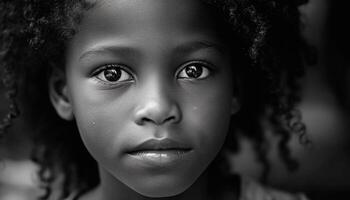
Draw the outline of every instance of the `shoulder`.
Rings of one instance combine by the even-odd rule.
[[[257,182],[245,177],[241,177],[241,194],[239,200],[308,200],[308,199],[304,194],[300,193],[291,193],[279,190],[266,186],[264,186]]]

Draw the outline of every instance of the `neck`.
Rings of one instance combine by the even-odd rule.
[[[159,198],[155,198],[147,197],[141,195],[124,184],[115,178],[108,172],[101,168],[99,170],[101,183],[96,189],[85,196],[82,200],[142,200],[150,200],[154,199],[161,200],[192,200],[197,199],[204,200],[208,200],[213,199],[209,197],[208,191],[208,173],[204,172],[195,182],[195,183],[182,193],[178,195],[170,197]]]

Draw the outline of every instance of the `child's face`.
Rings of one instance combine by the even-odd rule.
[[[198,0],[106,0],[100,2],[85,14],[79,27],[79,31],[68,44],[66,65],[67,103],[72,106],[72,111],[84,143],[91,154],[97,161],[102,172],[116,182],[120,182],[141,194],[154,197],[169,196],[181,193],[193,184],[214,158],[222,146],[227,133],[231,114],[238,108],[233,93],[232,66],[224,39],[219,34],[217,24],[211,12]],[[131,154],[129,150],[134,150],[137,146],[150,139],[162,140],[167,138],[179,142],[174,146],[167,143],[164,147],[174,149],[160,150],[153,146],[145,149],[152,149],[139,154]],[[55,102],[56,109],[60,109],[60,103]]]

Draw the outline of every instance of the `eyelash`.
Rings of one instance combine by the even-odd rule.
[[[196,80],[201,80],[205,79],[210,76],[212,75],[213,71],[212,64],[209,63],[205,61],[199,60],[195,61],[193,61],[187,62],[181,65],[180,69],[176,72],[177,76],[177,78],[181,79]],[[192,65],[198,65],[198,64],[204,69],[205,69],[208,74],[206,77],[198,78],[184,78],[178,77],[182,71],[186,69],[186,67],[188,67]]]
[[[104,65],[93,72],[92,75],[94,77],[103,84],[112,85],[125,82],[129,82],[133,80],[132,75],[134,73],[130,73],[128,67],[125,66],[121,64],[106,64],[108,65]],[[176,76],[178,79],[195,80],[200,80],[205,79],[212,74],[213,70],[211,67],[212,65],[209,63],[205,61],[197,60],[199,61],[195,61],[187,62],[181,65],[180,69],[176,71]],[[182,72],[187,73],[184,71],[187,67],[194,66],[199,64],[201,68],[203,73],[201,75],[205,72],[207,73],[206,77],[202,78],[179,77],[179,76]],[[106,75],[101,73],[106,72],[106,70],[115,69],[117,68],[120,70],[119,78],[126,74],[126,75],[132,77],[128,79],[120,81],[118,78],[118,80],[114,82],[112,81],[108,81],[105,76]],[[99,75],[103,76],[99,78]]]
[[[129,70],[124,65],[120,64],[106,64],[108,65],[104,65],[93,72],[92,75],[94,77],[104,84],[115,84],[124,82],[128,82],[132,80],[133,80],[132,75],[132,73],[128,72]],[[102,76],[103,78],[99,78],[99,74],[100,75],[107,70],[113,69],[117,69],[116,68],[120,69],[121,74],[120,75],[121,78],[123,74],[132,77],[130,78],[122,81],[118,80],[114,83],[111,81],[106,80],[105,76]]]

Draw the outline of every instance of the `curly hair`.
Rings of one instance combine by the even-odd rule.
[[[48,86],[48,76],[53,64],[64,66],[64,55],[66,42],[73,37],[85,12],[94,6],[94,3],[82,0],[1,0],[0,5],[0,59],[1,79],[6,87],[8,99],[10,103],[8,114],[0,125],[0,132],[1,136],[11,125],[11,121],[19,115],[18,104],[23,105],[24,116],[33,129],[33,136],[34,146],[32,160],[38,164],[40,168],[38,173],[43,187],[46,191],[41,199],[48,199],[53,190],[54,184],[59,179],[60,194],[60,198],[65,198],[73,192],[77,192],[76,198],[95,187],[99,182],[96,162],[87,151],[81,141],[75,122],[68,122],[59,118],[49,101]],[[292,157],[287,145],[292,133],[298,134],[302,143],[309,143],[305,134],[305,127],[296,106],[300,99],[298,78],[304,74],[304,61],[303,56],[308,52],[308,48],[300,34],[300,23],[298,7],[308,0],[202,0],[221,13],[232,34],[241,44],[238,49],[242,66],[239,70],[239,87],[237,91],[241,101],[241,110],[232,119],[229,137],[224,145],[225,149],[235,152],[239,149],[237,142],[237,133],[241,133],[252,141],[259,161],[265,165],[261,180],[266,180],[269,172],[269,163],[266,155],[269,149],[269,144],[264,135],[267,124],[280,139],[279,144],[279,156],[290,170],[296,169],[298,164]],[[227,173],[229,166],[223,156],[219,155],[211,165],[211,178],[216,179],[222,178],[221,173]]]

